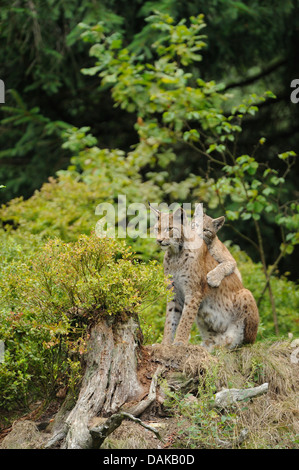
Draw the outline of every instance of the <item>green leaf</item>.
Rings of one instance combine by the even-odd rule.
[[[262,194],[266,195],[264,196],[270,196],[268,195],[273,194],[275,193],[274,189],[268,186],[269,187],[267,187],[262,190]]]
[[[288,159],[288,158],[293,156],[294,157],[298,155],[293,151],[289,151],[282,153],[278,154],[278,158],[282,159],[280,160],[284,160]]]
[[[241,216],[242,220],[248,220],[252,218],[252,214],[249,212],[244,212],[246,213],[242,213]]]
[[[263,178],[266,178],[269,174],[273,172],[273,170],[269,168],[268,168],[264,171],[263,176]]]
[[[236,159],[236,162],[241,165],[248,162],[250,158],[249,155],[242,155]]]
[[[293,253],[294,249],[294,245],[288,244],[290,245],[287,245],[283,243],[282,243],[280,247],[280,250],[284,252],[289,255]]]
[[[257,114],[255,113],[258,112],[258,107],[256,106],[251,106],[250,108],[249,106],[248,112],[249,114],[253,115]]]
[[[237,211],[227,210],[225,216],[226,214],[226,217],[230,220],[238,220],[239,216],[239,212]]]
[[[265,94],[267,96],[270,98],[276,99],[277,98],[275,94],[271,91],[266,91]]]
[[[294,239],[296,234],[294,233],[288,233],[286,236],[286,241],[289,241]]]
[[[283,184],[285,181],[286,180],[282,177],[272,176],[270,180],[272,184],[276,186],[280,184]]]
[[[250,163],[250,165],[248,167],[247,171],[250,175],[254,175],[256,172],[259,166],[257,162],[253,161],[255,162]]]
[[[253,189],[257,189],[262,183],[259,181],[255,179],[255,180],[252,181],[251,186]]]

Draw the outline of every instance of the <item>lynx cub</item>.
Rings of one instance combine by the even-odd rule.
[[[165,214],[151,207],[158,219],[155,226],[157,243],[165,251],[164,260],[164,270],[166,275],[171,275],[173,298],[167,305],[166,317],[163,340],[164,344],[173,344],[187,343],[193,322],[196,321],[202,337],[202,345],[210,350],[217,346],[225,346],[229,348],[233,348],[244,343],[253,343],[256,337],[259,318],[258,310],[254,299],[250,291],[244,288],[240,279],[235,272],[225,276],[218,288],[211,288],[207,281],[207,274],[214,270],[219,265],[210,253],[207,244],[203,242],[188,221],[185,211],[181,207],[172,214]]]
[[[216,234],[223,225],[225,221],[225,217],[221,217],[214,219],[205,214],[203,216],[203,221],[202,234],[200,233],[199,228],[196,222],[196,210],[192,227],[197,230],[197,234],[202,237],[206,244],[212,257],[219,263],[214,269],[207,274],[207,280],[210,287],[218,287],[223,279],[234,272],[239,278],[242,281],[241,275],[237,267],[236,261],[226,247],[218,238]]]

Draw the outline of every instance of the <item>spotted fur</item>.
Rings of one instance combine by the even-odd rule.
[[[253,343],[256,337],[259,318],[258,310],[254,299],[250,291],[245,289],[239,277],[234,272],[224,277],[219,287],[211,287],[207,281],[207,274],[217,267],[217,262],[210,253],[207,245],[191,227],[184,210],[180,208],[172,214],[165,214],[152,208],[158,217],[157,223],[155,227],[157,242],[165,252],[164,259],[164,273],[171,276],[171,287],[173,291],[173,299],[167,304],[166,318],[163,339],[163,344],[183,344],[188,342],[191,328],[195,320],[201,334],[203,346],[210,350],[217,346],[225,346],[229,348],[233,348],[244,343]]]
[[[221,242],[217,236],[217,233],[223,225],[225,221],[225,217],[221,217],[214,219],[205,214],[203,216],[202,228],[198,222],[200,220],[195,211],[194,217],[192,223],[192,227],[197,233],[206,243],[210,253],[214,259],[218,262],[217,266],[207,274],[207,281],[210,287],[218,287],[224,278],[234,272],[239,278],[242,281],[241,275],[237,267],[237,263],[225,245]]]

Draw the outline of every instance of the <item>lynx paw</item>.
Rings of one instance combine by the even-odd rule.
[[[219,280],[218,276],[213,273],[213,271],[212,271],[207,274],[207,281],[210,287],[217,287],[221,284],[221,280]]]

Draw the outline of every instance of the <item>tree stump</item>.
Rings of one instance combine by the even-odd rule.
[[[172,381],[172,374],[176,371],[192,377],[196,377],[205,371],[208,366],[213,360],[205,349],[197,345],[187,345],[174,348],[161,345],[154,345],[142,346],[142,334],[137,317],[131,317],[124,322],[112,316],[103,318],[94,325],[91,329],[86,356],[85,372],[82,381],[77,401],[74,403],[71,396],[68,394],[54,422],[52,437],[46,442],[45,448],[82,449],[94,448],[119,424],[130,415],[132,420],[140,416],[154,404],[159,409],[164,400],[162,391],[157,389],[159,376]],[[97,417],[108,417],[107,422],[99,427],[94,425]],[[140,425],[147,427],[141,420],[135,419]]]
[[[96,416],[108,416],[116,412],[127,402],[139,399],[143,389],[138,380],[137,373],[137,354],[140,342],[141,332],[137,318],[130,318],[125,322],[118,322],[110,317],[99,321],[91,330],[86,360],[86,368],[77,402],[65,421],[65,428],[66,436],[60,448],[75,449],[83,449],[92,447],[92,439],[89,429],[89,421]]]

